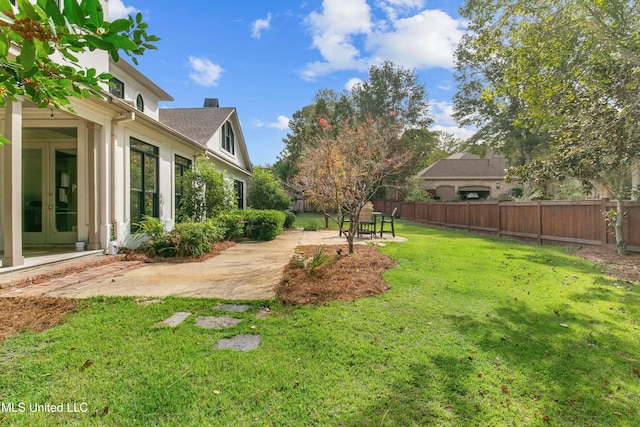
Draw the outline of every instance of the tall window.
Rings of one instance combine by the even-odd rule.
[[[146,143],[134,138],[130,138],[130,208],[131,230],[134,231],[138,228],[134,225],[140,221],[146,215],[159,218],[159,188],[158,184],[159,156],[159,148]]]
[[[226,122],[223,126],[222,131],[222,148],[231,154],[235,154],[235,146],[234,135],[232,127],[230,123]]]
[[[235,186],[235,190],[237,198],[237,207],[240,209],[244,209],[244,185],[243,181],[235,180],[234,184]]]
[[[118,79],[114,77],[113,76],[110,80],[111,85],[109,89],[110,93],[116,97],[122,99],[124,99],[124,83]]]
[[[186,171],[190,169],[192,165],[192,161],[178,155],[175,155],[174,167],[174,171],[175,203],[175,212],[176,220],[179,222],[181,218],[180,217],[179,210],[181,203],[184,190],[186,183],[184,183],[182,178]]]

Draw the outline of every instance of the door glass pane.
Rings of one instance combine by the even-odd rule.
[[[77,149],[55,149],[55,230],[58,232],[72,232],[77,231]]]
[[[42,174],[43,164],[43,150],[35,148],[33,149],[25,148],[23,151],[22,177],[23,187],[23,232],[43,232],[43,180]]]

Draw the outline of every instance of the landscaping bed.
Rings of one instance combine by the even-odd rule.
[[[390,287],[381,277],[384,272],[395,264],[393,260],[379,251],[378,247],[369,245],[358,245],[354,254],[348,255],[348,245],[310,245],[297,247],[296,257],[285,268],[283,278],[276,290],[279,297],[284,305],[312,305],[333,300],[351,300],[355,298],[370,296],[386,292]],[[323,264],[312,268],[313,259],[317,257],[321,250],[326,258]]]

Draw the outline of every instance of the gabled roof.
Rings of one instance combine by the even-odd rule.
[[[424,179],[450,179],[454,178],[463,179],[503,179],[505,175],[505,170],[507,166],[507,157],[491,154],[484,158],[477,155],[466,152],[461,153],[455,153],[447,158],[436,162],[418,173],[418,177]]]
[[[163,108],[159,110],[159,118],[160,122],[201,144],[206,145],[213,135],[229,118],[236,108],[228,107],[223,108],[205,107],[203,108]]]

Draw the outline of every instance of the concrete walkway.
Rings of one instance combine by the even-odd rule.
[[[75,278],[73,286],[62,277],[51,282],[14,289],[3,290],[0,296],[31,296],[40,295],[82,298],[99,295],[110,296],[139,296],[160,297],[173,296],[215,298],[234,300],[270,299],[275,297],[275,288],[282,276],[283,269],[293,256],[295,247],[302,245],[325,244],[325,245],[346,244],[346,238],[338,237],[337,230],[307,232],[300,230],[288,230],[272,241],[264,242],[247,241],[239,243],[216,256],[200,262],[147,264],[123,271],[105,270],[104,274],[100,274],[93,269]],[[377,237],[376,242],[393,241],[405,241],[402,237],[385,236],[384,240]],[[371,240],[357,239],[357,243],[361,244]]]

